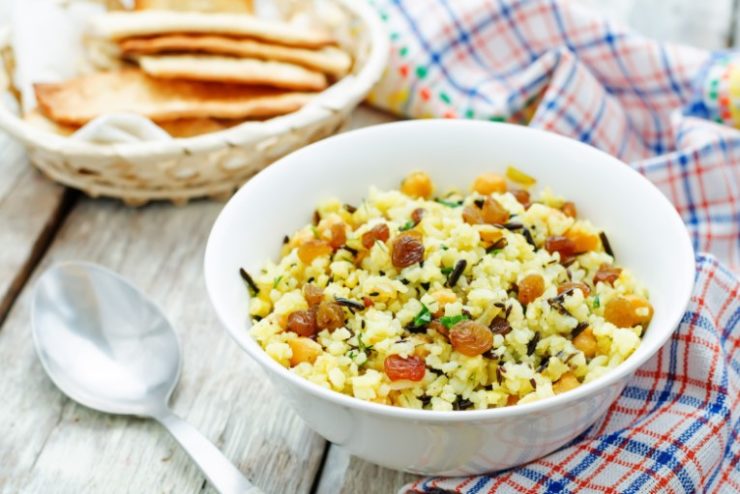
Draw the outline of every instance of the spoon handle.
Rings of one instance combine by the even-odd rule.
[[[192,459],[197,464],[213,486],[222,494],[262,494],[261,490],[253,485],[242,474],[215,446],[194,427],[169,410],[156,418],[179,443]]]

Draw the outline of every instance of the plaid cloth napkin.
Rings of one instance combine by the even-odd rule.
[[[637,373],[605,416],[569,445],[540,460],[503,472],[468,478],[428,478],[404,487],[401,492],[521,493],[564,492],[637,493],[676,492],[740,492],[740,151],[740,103],[740,56],[734,64],[732,54],[715,54],[687,47],[656,43],[561,0],[370,0],[385,21],[394,45],[391,62],[383,80],[371,95],[371,103],[403,116],[463,118],[521,122],[581,140],[624,160],[645,175],[671,200],[689,228],[697,255],[696,284],[689,308],[669,343]]]

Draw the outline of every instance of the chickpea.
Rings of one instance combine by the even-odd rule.
[[[489,195],[493,193],[503,193],[507,191],[507,186],[505,178],[494,173],[484,173],[475,178],[471,188],[476,192],[483,195]]]
[[[570,372],[565,372],[560,378],[552,387],[555,394],[559,394],[576,388],[581,385],[575,375]]]
[[[573,343],[576,348],[584,353],[587,358],[593,358],[596,354],[597,346],[597,342],[590,327],[587,327],[573,339]]]
[[[299,364],[304,362],[313,363],[322,351],[321,347],[319,344],[308,338],[301,337],[289,340],[287,342],[292,351],[292,355],[290,359],[290,364],[292,368]]]
[[[630,328],[638,325],[647,326],[652,318],[653,313],[653,309],[650,303],[643,298],[632,295],[626,296],[618,296],[610,300],[606,305],[604,311],[604,316],[607,321],[618,327],[625,328]]]
[[[438,291],[431,295],[435,298],[441,309],[445,305],[450,303],[454,303],[457,299],[456,294],[451,290],[447,289],[443,289]]]
[[[413,172],[404,179],[401,185],[401,192],[411,197],[428,199],[433,195],[434,187],[430,177],[425,172]]]

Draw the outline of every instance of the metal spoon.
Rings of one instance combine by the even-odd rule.
[[[214,487],[223,494],[242,493],[261,494],[218,449],[194,428],[168,409],[168,401],[179,378],[181,363],[179,342],[170,324],[159,308],[141,292],[120,276],[102,267],[89,263],[69,262],[55,265],[42,275],[35,289],[32,306],[32,328],[36,351],[49,377],[69,397],[86,406],[103,412],[152,418],[160,422],[180,444],[198,465]]]

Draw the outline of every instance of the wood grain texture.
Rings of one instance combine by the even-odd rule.
[[[3,134],[0,134],[0,211],[0,244],[3,248],[0,252],[0,321],[2,321],[17,294],[27,280],[28,274],[39,257],[62,218],[71,194],[65,192],[63,188],[52,183],[35,170],[28,162],[24,149],[20,145]]]
[[[357,493],[370,494],[374,493],[381,494],[387,494],[396,493],[404,485],[421,477],[411,474],[387,469],[359,459],[350,455],[347,451],[340,447],[332,444],[328,453],[321,477],[317,487],[316,494],[353,494]]]
[[[184,356],[183,374],[172,401],[173,409],[209,437],[245,474],[268,493],[309,493],[321,465],[326,442],[302,424],[255,363],[248,358],[220,327],[207,300],[202,271],[203,250],[212,224],[223,204],[202,201],[180,209],[164,204],[134,210],[112,202],[83,199],[75,206],[35,272],[34,278],[55,261],[78,259],[98,262],[125,275],[165,309],[180,337]],[[150,421],[103,415],[69,401],[47,379],[33,351],[29,323],[32,279],[24,288],[0,332],[0,435],[0,492],[76,493],[81,492],[158,492],[191,493],[210,490],[200,472],[161,427]],[[362,109],[350,125],[350,129],[391,119],[380,113]]]
[[[172,402],[174,410],[196,426],[266,492],[308,492],[324,451],[324,441],[306,428],[288,407],[255,363],[248,359],[219,326],[207,300],[202,273],[202,256],[209,230],[222,205],[205,201],[183,208],[162,205],[134,210],[109,202],[84,200],[75,208],[40,266],[39,272],[56,260],[81,259],[99,262],[130,278],[165,309],[181,338],[184,360],[182,377]],[[0,382],[0,394],[6,401],[0,412],[0,478],[8,476],[5,492],[201,492],[203,476],[165,431],[149,421],[104,416],[64,399],[46,378],[33,353],[29,329],[30,290],[26,288],[0,333],[0,374],[7,377]]]

